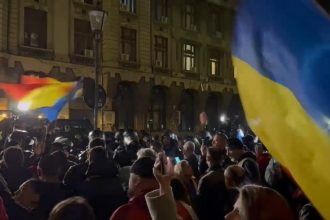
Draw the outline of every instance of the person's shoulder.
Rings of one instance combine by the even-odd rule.
[[[127,203],[123,205],[122,205],[115,210],[110,219],[111,220],[123,220],[127,219],[125,217],[127,216],[131,209],[131,204]]]

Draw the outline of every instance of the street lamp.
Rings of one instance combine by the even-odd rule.
[[[98,104],[99,96],[98,92],[99,78],[101,67],[101,53],[100,55],[101,49],[100,50],[101,44],[101,36],[103,29],[104,23],[107,16],[106,12],[102,10],[92,10],[89,12],[89,16],[91,25],[91,29],[94,35],[94,39],[95,43],[94,44],[95,64],[95,76],[94,97],[94,125],[94,129],[98,128],[97,127],[98,121],[97,119],[98,115]]]

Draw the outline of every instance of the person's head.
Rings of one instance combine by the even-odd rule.
[[[4,150],[4,152],[3,156],[4,164],[7,168],[16,168],[23,167],[24,161],[24,155],[23,151],[20,147],[16,146],[12,146]]]
[[[171,146],[171,132],[169,131],[165,131],[162,136],[161,141],[164,148],[167,148]]]
[[[234,161],[238,161],[241,157],[243,153],[244,155],[244,146],[240,140],[236,138],[230,138],[228,141],[227,149],[227,153],[228,157],[229,157]]]
[[[52,154],[50,155],[45,155],[42,157],[41,158],[38,164],[38,171],[39,179],[46,182],[56,182],[60,181],[61,168],[60,168],[57,163],[57,159],[54,154],[53,156]]]
[[[29,210],[31,210],[37,208],[39,203],[40,197],[40,195],[37,190],[38,180],[32,179],[30,179],[21,184],[21,185],[17,191],[15,193],[14,197],[13,197],[16,202],[25,208]]]
[[[222,151],[224,151],[226,147],[228,138],[224,133],[218,132],[220,133],[216,133],[213,138],[212,145],[212,146],[217,148]]]
[[[90,131],[88,135],[89,141],[90,142],[95,139],[98,138],[96,139],[100,139],[105,140],[105,135],[98,127],[97,129]]]
[[[323,219],[316,209],[315,209],[311,203],[308,203],[303,206],[299,212],[299,220],[321,220]]]
[[[153,149],[147,148],[143,148],[139,150],[138,150],[137,154],[137,158],[139,159],[144,157],[148,157],[154,160],[156,160],[156,156],[157,156],[155,151]]]
[[[95,220],[96,218],[95,216],[92,208],[87,201],[87,200],[81,197],[75,196],[77,197],[72,197],[62,201],[55,206],[52,210],[49,216],[48,220]]]
[[[157,153],[159,153],[163,151],[163,149],[161,143],[158,141],[155,141],[151,142],[150,148],[153,150]]]
[[[88,153],[87,157],[88,155],[88,162],[91,163],[96,162],[94,161],[106,160],[107,158],[107,154],[105,148],[101,146],[96,146],[98,147],[94,147],[90,149],[89,149]]]
[[[95,147],[105,147],[105,142],[104,140],[99,138],[96,138],[92,140],[89,142],[88,148],[91,149]]]
[[[174,166],[174,173],[179,176],[184,178],[188,178],[188,179],[192,177],[193,175],[193,171],[191,167],[188,162],[189,161],[183,160],[181,161]]]
[[[209,168],[217,164],[219,164],[222,158],[222,154],[220,150],[218,148],[214,147],[209,147],[208,149],[207,147],[206,161]]]
[[[261,186],[253,185],[244,185],[240,190],[239,196],[236,202],[232,211],[225,216],[225,220],[277,220],[281,219],[286,220],[293,220],[294,216],[287,202],[279,193],[274,190],[270,188]]]
[[[69,167],[67,158],[66,154],[62,151],[56,151],[50,154],[55,157],[56,164],[59,170],[60,174],[59,173],[60,180],[63,180],[64,176],[66,172]]]
[[[255,145],[254,149],[255,147],[255,152],[257,156],[263,154],[264,150],[264,148],[262,144],[260,143],[255,144]]]
[[[245,178],[245,170],[241,167],[237,165],[232,165],[228,167],[227,167],[224,172],[226,186],[228,189],[236,187],[240,187],[244,182]]]
[[[130,197],[138,196],[139,195],[150,191],[157,188],[158,186],[156,179],[154,177],[153,172],[154,162],[156,161],[148,157],[144,157],[135,161],[131,167],[130,173],[128,193]]]
[[[187,158],[193,154],[195,150],[195,143],[191,141],[187,141],[183,146],[183,154],[185,157],[186,158]]]

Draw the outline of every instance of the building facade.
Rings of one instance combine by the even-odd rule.
[[[97,0],[2,0],[0,6],[0,80],[15,82],[21,73],[29,71],[43,72],[62,81],[74,80],[77,76],[94,77],[94,62],[93,39],[88,16],[89,11],[101,6],[108,14],[103,33],[102,48],[102,84],[107,94],[107,102],[100,112],[99,124],[105,130],[133,128],[139,130],[160,131],[167,128],[177,132],[193,132],[199,129],[199,112],[206,111],[208,115],[210,128],[219,127],[219,118],[224,113],[230,118],[241,117],[242,113],[234,78],[234,69],[231,62],[230,44],[232,25],[234,14],[234,5],[226,0],[104,0],[101,5]],[[70,103],[61,113],[60,118],[92,118],[92,113],[81,98]],[[10,103],[2,93],[1,109],[11,108]]]

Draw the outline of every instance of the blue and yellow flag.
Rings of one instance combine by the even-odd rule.
[[[249,125],[265,144],[276,159],[289,169],[300,186],[325,218],[330,219],[329,197],[330,193],[330,138],[329,134],[330,122],[330,18],[314,0],[241,0],[237,10],[233,54],[239,92]]]

